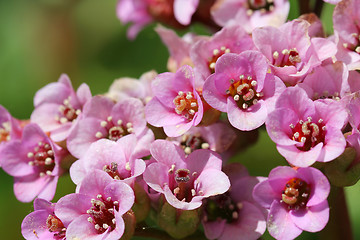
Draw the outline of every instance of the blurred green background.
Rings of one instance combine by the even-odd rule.
[[[126,37],[126,27],[121,25],[115,14],[116,0],[101,1],[97,0],[19,0],[15,1],[0,1],[0,104],[7,108],[15,118],[28,119],[33,109],[33,97],[36,91],[48,83],[57,80],[61,73],[68,73],[76,89],[84,81],[90,86],[93,94],[98,94],[106,91],[114,79],[126,76],[137,78],[144,72],[154,69],[159,72],[165,72],[168,54],[167,50],[153,30],[153,24],[142,31],[134,41],[129,41]],[[23,218],[32,211],[32,203],[19,203],[14,196],[12,187],[13,179],[0,169],[0,239],[22,239],[20,227]],[[280,155],[276,152],[275,145],[270,141],[265,132],[261,131],[259,143],[236,158],[246,165],[252,175],[259,175],[266,176],[273,167],[286,164]],[[356,239],[360,239],[360,229],[355,227],[360,221],[360,208],[357,201],[360,197],[360,185],[358,184],[346,190],[353,227],[356,235]],[[68,175],[59,180],[55,201],[66,194],[74,192],[74,187]],[[332,8],[326,5],[324,19],[327,31],[331,30],[331,14]],[[316,239],[316,234],[303,233],[299,239]],[[297,17],[297,9],[292,6],[290,18]],[[272,239],[267,234],[264,239]]]

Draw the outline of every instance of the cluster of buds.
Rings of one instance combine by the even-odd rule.
[[[276,239],[294,239],[304,231],[319,232],[325,227],[329,219],[329,205],[327,200],[331,184],[342,187],[356,183],[360,177],[360,74],[360,16],[357,11],[360,0],[327,1],[336,5],[333,15],[334,35],[327,38],[321,36],[323,32],[320,20],[308,21],[306,16],[286,22],[290,3],[285,0],[244,1],[240,0],[206,1],[200,0],[118,0],[117,14],[122,22],[133,22],[128,35],[133,38],[144,25],[156,20],[183,27],[197,20],[219,28],[212,36],[192,35],[179,36],[172,30],[159,26],[156,30],[169,50],[169,71],[158,74],[154,71],[144,74],[138,79],[123,78],[115,81],[107,93],[93,96],[85,82],[75,91],[67,75],[61,75],[58,82],[51,83],[39,90],[34,99],[35,108],[28,122],[14,119],[7,110],[0,106],[0,165],[6,173],[14,177],[14,193],[18,200],[24,202],[34,201],[34,211],[23,219],[22,234],[27,239],[84,239],[125,240],[137,235],[151,234],[141,222],[147,219],[155,223],[172,238],[181,239],[193,234],[203,234],[208,239],[232,240],[241,239],[259,239],[266,230]],[[267,178],[251,176],[244,165],[226,161],[254,143],[258,131],[265,131],[290,166],[279,166],[271,170]],[[76,192],[62,197],[55,203],[50,203],[56,191],[58,179],[67,171],[76,186]]]

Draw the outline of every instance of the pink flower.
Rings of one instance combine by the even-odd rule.
[[[116,102],[120,102],[127,98],[136,98],[140,99],[143,103],[145,105],[150,101],[153,96],[151,89],[151,83],[153,79],[157,76],[157,72],[153,70],[145,73],[141,75],[139,79],[128,78],[128,77],[117,79],[112,83],[106,96]]]
[[[82,157],[71,166],[70,171],[71,178],[76,185],[80,184],[86,175],[90,172],[95,169],[101,170],[107,173],[114,179],[123,181],[131,185],[137,176],[141,175],[145,170],[146,165],[144,161],[138,157],[145,157],[137,154],[135,151],[138,144],[135,135],[131,134],[121,138],[116,142],[105,139],[97,140],[99,141],[93,143]]]
[[[147,0],[118,0],[116,11],[117,16],[123,24],[131,23],[133,24],[128,30],[127,35],[129,39],[134,39],[142,28],[153,21],[151,16],[147,10],[148,5]]]
[[[26,216],[23,221],[21,225],[21,230],[23,237],[27,240],[65,240],[66,228],[60,219],[54,214],[55,203],[52,203],[40,198],[36,198],[34,202],[34,211]]]
[[[333,104],[333,100],[327,99],[318,100],[314,102],[309,98],[304,90],[298,87],[292,87],[286,89],[279,97],[274,111],[270,113],[266,122],[266,129],[271,139],[276,143],[279,153],[284,156],[289,163],[299,167],[306,167],[312,165],[315,161],[323,162],[327,162],[332,160],[341,155],[345,148],[346,142],[341,130],[344,125],[347,121],[347,114],[343,106],[339,104]]]
[[[331,4],[337,4],[343,0],[325,0],[323,1]]]
[[[188,65],[192,66],[193,64],[190,58],[190,50],[193,44],[199,40],[205,37],[195,35],[191,33],[186,34],[181,38],[177,35],[175,31],[166,28],[161,26],[155,28],[156,33],[157,32],[161,39],[168,49],[170,56],[168,61],[167,68],[172,72],[176,72],[181,66]]]
[[[240,130],[247,131],[255,129],[261,126],[265,121],[269,112],[271,112],[275,100],[277,96],[285,87],[281,81],[268,72],[268,65],[265,58],[260,52],[254,51],[246,51],[239,54],[227,53],[219,59],[215,67],[215,73],[208,78],[205,83],[203,92],[206,102],[217,110],[228,113],[228,117],[231,125]]]
[[[252,32],[252,30],[258,27],[268,26],[272,26],[276,27],[279,26],[285,22],[289,13],[290,5],[288,0],[249,0],[222,0],[224,1],[219,1],[213,6],[211,10],[211,14],[215,22],[221,26],[224,26],[232,22],[241,22],[248,33]]]
[[[298,83],[297,87],[298,86],[304,89],[312,100],[323,99],[332,99],[338,101],[342,100],[344,97],[350,93],[350,87],[348,83],[348,78],[349,72],[346,67],[344,63],[338,61],[334,63],[332,62],[329,63],[327,62],[314,69],[312,73],[306,76],[302,83]]]
[[[146,112],[146,120],[152,125],[158,127],[163,127],[166,134],[170,137],[176,137],[182,135],[193,126],[197,126],[201,122],[203,115],[203,104],[199,94],[195,88],[195,78],[193,69],[188,65],[182,67],[175,73],[170,73],[170,72],[159,74],[152,84],[152,89],[155,97],[146,105],[145,114]]]
[[[221,153],[226,151],[234,141],[236,139],[236,135],[233,129],[229,125],[222,122],[217,122],[217,123],[202,127],[193,127],[187,132],[183,135],[175,138],[166,138],[173,142],[182,148],[183,148],[185,153],[188,154],[198,149],[209,149],[218,153]]]
[[[342,61],[348,66],[349,70],[360,70],[360,30],[360,23],[359,25],[360,18],[359,14],[360,8],[360,0],[345,0],[340,3],[336,5],[333,15],[334,31],[336,38],[336,42],[338,46],[338,52],[336,56],[337,59]]]
[[[70,194],[63,197],[59,200],[55,207],[55,213],[62,221],[64,225],[68,225],[66,232],[66,239],[91,239],[118,240],[123,235],[125,226],[122,216],[131,208],[134,203],[134,192],[127,184],[113,180],[107,173],[99,170],[94,170],[85,177],[77,193]]]
[[[271,171],[267,180],[261,182],[256,185],[253,192],[253,196],[256,201],[265,208],[270,210],[267,221],[267,228],[270,234],[275,238],[281,240],[293,239],[300,235],[302,231],[315,232],[321,231],[327,224],[329,217],[329,208],[327,200],[330,190],[330,184],[326,177],[317,169],[311,167],[295,169],[287,166],[280,166]]]
[[[1,164],[5,172],[14,177],[14,189],[15,195],[19,201],[26,202],[32,201],[36,196],[50,201],[54,196],[58,179],[62,172],[59,166],[65,152],[60,147],[53,143],[47,135],[35,124],[30,124],[25,126],[21,140],[15,140],[6,145],[2,152]]]
[[[0,104],[0,168],[1,166],[1,161],[2,155],[1,157],[1,152],[5,145],[11,141],[14,140],[20,139],[22,134],[22,130],[20,125],[20,121],[12,117],[10,113],[2,106]]]
[[[65,140],[68,136],[77,120],[81,114],[84,105],[91,97],[91,93],[89,88],[86,84],[82,84],[78,89],[76,94],[67,75],[62,74],[57,82],[48,84],[37,92],[34,99],[34,104],[35,108],[31,116],[31,121],[40,125],[40,126],[45,132],[49,132],[52,139],[57,142]]]
[[[201,74],[204,79],[211,75],[215,70],[215,65],[217,61],[223,54],[228,53],[240,53],[246,50],[251,50],[255,49],[253,42],[250,36],[244,31],[243,27],[238,24],[234,24],[223,28],[223,29],[216,33],[211,37],[197,41],[192,48],[190,54],[192,60],[196,68]]]
[[[294,20],[287,23],[278,28],[272,27],[268,27],[258,28],[253,31],[253,40],[256,46],[265,56],[270,64],[273,74],[277,76],[286,83],[293,86],[309,73],[314,67],[319,66],[321,62],[310,40],[308,33],[309,23],[303,20]],[[334,45],[329,41],[321,43],[325,44],[324,49],[329,44]]]
[[[124,136],[131,134],[135,135],[137,139],[142,144],[138,144],[136,150],[140,155],[144,156],[149,154],[149,148],[151,143],[154,139],[154,136],[151,130],[147,128],[144,113],[144,106],[140,100],[133,98],[124,99],[116,104],[111,100],[105,97],[99,96],[95,96],[85,105],[82,117],[73,129],[67,140],[67,145],[69,150],[74,156],[79,158],[83,156],[92,143],[104,138],[116,141]]]
[[[226,192],[230,186],[229,178],[221,171],[222,161],[216,153],[209,150],[197,150],[186,157],[184,151],[179,147],[168,141],[162,140],[157,140],[152,145],[150,150],[153,158],[157,161],[148,166],[143,175],[145,181],[152,189],[165,195],[167,202],[174,207],[179,209],[188,210],[199,208],[202,204],[202,199]]]
[[[202,223],[207,239],[232,240],[246,240],[257,239],[266,231],[266,223],[264,213],[261,208],[257,206],[252,197],[252,192],[254,187],[259,181],[254,177],[250,177],[247,172],[246,169],[239,164],[234,163],[224,166],[224,172],[229,176],[231,184],[231,190],[223,194],[211,197],[204,200],[204,213]]]
[[[183,25],[189,25],[191,22],[192,15],[194,14],[198,6],[200,0],[174,0],[174,15],[177,21]]]

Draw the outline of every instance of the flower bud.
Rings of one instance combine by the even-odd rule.
[[[197,230],[199,222],[200,222],[198,209],[192,210],[183,210],[172,207],[169,203],[165,202],[158,216],[158,225],[168,233],[172,237],[176,239],[180,239],[188,236],[192,234]]]
[[[346,148],[343,154],[336,159],[326,164],[324,169],[326,175],[330,181],[332,185],[339,186],[337,187],[351,186],[355,184],[360,178],[360,161],[353,165],[353,162],[356,158],[356,150],[353,148]]]

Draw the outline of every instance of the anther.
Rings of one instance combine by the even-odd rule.
[[[45,175],[45,173],[44,172],[40,172],[39,176],[42,177],[46,176]]]
[[[118,123],[116,124],[120,126],[123,122],[123,121],[119,119],[117,122]]]
[[[195,113],[196,112],[192,109],[191,109],[188,111],[190,115],[194,115]]]
[[[97,230],[101,229],[99,228],[101,227],[97,224],[95,224],[94,228]]]
[[[175,168],[175,166],[176,165],[172,164],[170,169],[169,169],[168,173],[173,173],[173,172]]]
[[[51,165],[52,163],[52,159],[48,157],[48,158],[45,159],[45,165]]]
[[[130,122],[129,121],[126,125],[127,128],[132,128],[133,126],[134,125]]]
[[[103,226],[104,229],[106,229],[110,227],[108,225],[104,223]]]
[[[106,127],[107,126],[107,122],[105,121],[101,121],[100,126],[102,127]]]
[[[289,50],[288,49],[284,49],[283,51],[282,49],[282,54],[285,55],[289,54]]]
[[[242,80],[245,78],[244,75],[240,75],[239,77],[241,81]]]
[[[253,79],[251,78],[253,77],[249,76],[247,78],[249,81]]]
[[[276,50],[273,54],[273,58],[276,60],[277,58],[278,60],[279,54]]]
[[[245,103],[243,103],[242,107],[244,108],[242,109],[247,109],[248,107],[249,106]]]
[[[239,95],[234,95],[234,97],[233,97],[235,101],[239,101],[240,97]]]
[[[97,196],[98,199],[101,199],[102,197],[101,193],[100,195],[99,193]]]
[[[293,138],[298,138],[300,136],[299,132],[295,132],[293,136],[295,137]]]
[[[28,165],[33,166],[34,164],[34,162],[33,161],[29,161],[28,164]]]
[[[185,146],[184,151],[186,154],[190,154],[191,152],[191,148],[190,147],[186,147]]]
[[[238,213],[237,212],[233,212],[232,215],[233,220],[234,219],[238,219]]]
[[[48,155],[52,156],[54,154],[53,150],[48,150],[47,153]]]
[[[202,143],[201,146],[202,149],[209,149],[209,147],[210,147],[208,143]]]
[[[106,200],[110,202],[111,201],[111,197],[107,197],[107,199]]]
[[[197,194],[196,193],[195,189],[191,189],[191,193],[193,197]]]
[[[294,124],[290,124],[289,127],[293,129],[295,127]]]
[[[31,158],[35,155],[31,152],[29,152],[27,155],[28,158]]]
[[[114,217],[112,220],[113,225],[114,224],[116,224],[116,219]]]
[[[234,80],[234,79],[231,79],[229,80],[232,85],[235,81]]]
[[[128,162],[126,162],[125,167],[126,170],[129,171],[131,170],[130,163]]]
[[[225,51],[226,49],[225,45],[224,47],[223,45],[220,49],[222,50],[220,51]]]
[[[94,135],[98,138],[102,138],[103,136],[104,135],[100,132],[98,132]]]
[[[47,170],[46,173],[46,175],[51,176],[52,172],[49,170]]]
[[[356,46],[355,52],[356,52],[360,54],[360,46],[358,46],[357,48]]]
[[[215,67],[215,63],[213,62],[208,66],[212,69],[216,68]]]
[[[114,205],[118,205],[120,203],[118,201],[114,201],[113,203]]]
[[[257,84],[257,81],[253,80],[252,82],[251,80],[251,85],[254,86],[258,85]]]
[[[225,53],[230,53],[230,49],[228,47],[225,51]]]
[[[93,221],[94,220],[90,217],[88,217],[87,221],[88,219],[88,222],[92,223]]]
[[[112,116],[109,116],[107,119],[108,122],[111,122],[112,120]]]
[[[302,137],[301,140],[301,142],[304,142],[302,143],[306,142],[306,137]]]
[[[215,55],[215,56],[219,54],[221,52],[217,49],[214,49],[213,51],[213,55]]]
[[[318,121],[318,123],[322,123],[323,121],[324,120],[320,118]]]
[[[190,105],[192,106],[190,107],[196,107],[197,105],[197,103],[196,102],[192,102]]]

